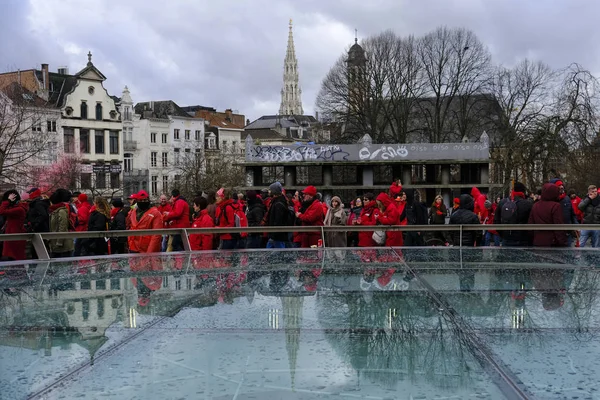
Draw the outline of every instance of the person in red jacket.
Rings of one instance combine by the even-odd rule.
[[[27,208],[26,204],[20,202],[20,194],[14,189],[4,193],[0,209],[0,215],[4,217],[4,233],[9,234],[25,233],[25,229],[24,225],[27,212]],[[2,256],[11,258],[15,260],[22,260],[26,259],[26,241],[20,240],[18,241],[7,241],[3,243]]]
[[[488,211],[485,206],[485,202],[488,198],[483,194],[481,193],[477,187],[473,187],[471,191],[471,196],[473,197],[475,204],[474,208],[474,212],[479,218],[480,222],[483,222],[488,216]]]
[[[303,201],[300,210],[296,212],[296,216],[303,226],[323,226],[324,220],[323,208],[320,202],[316,197],[318,192],[314,186],[308,186],[303,191]],[[302,239],[301,246],[303,248],[309,248],[312,246],[318,246],[318,242],[321,237],[321,232],[306,232],[301,234]]]
[[[389,196],[393,199],[400,196],[402,191],[402,184],[400,179],[395,179],[393,183],[390,185],[389,192]]]
[[[574,189],[570,189],[569,192],[569,198],[571,199],[571,203],[577,219],[580,224],[583,222],[584,213],[578,207],[582,200],[576,193]]]
[[[379,210],[373,193],[366,193],[363,197],[363,202],[362,200],[363,207],[359,217],[354,222],[355,225],[366,226],[375,226],[377,222],[377,218],[379,214]],[[378,246],[372,238],[373,232],[371,231],[362,231],[358,233],[358,247],[373,247]]]
[[[398,213],[398,209],[387,193],[380,193],[377,197],[376,201],[380,212],[377,218],[377,222],[383,225],[391,226],[400,224],[400,216]],[[402,246],[403,242],[402,231],[387,231],[386,236],[385,246]]]
[[[560,192],[559,187],[551,183],[545,183],[542,189],[540,201],[536,202],[533,206],[529,217],[528,224],[564,224],[564,220],[562,207],[560,203]],[[568,242],[567,232],[562,230],[533,230],[533,245],[536,247],[568,247]]]
[[[178,189],[172,189],[171,196],[172,210],[163,214],[163,220],[168,223],[168,228],[177,228],[181,229],[190,227],[190,221],[189,204],[181,195]],[[184,249],[181,234],[172,235],[172,251],[183,251]]]
[[[234,203],[231,197],[231,192],[229,189],[221,188],[216,192],[216,200],[217,208],[215,214],[216,226],[223,228],[235,228],[235,216]],[[231,250],[237,248],[238,240],[230,233],[224,233],[220,235],[220,243],[219,248],[223,250]]]
[[[208,202],[203,196],[199,196],[194,199],[194,203],[193,207],[196,215],[191,228],[214,228],[214,223],[207,210]],[[213,234],[210,234],[191,234],[189,237],[191,250],[195,251],[202,250],[213,250]]]
[[[149,197],[147,191],[141,190],[136,195],[136,203],[137,207],[130,212],[130,230],[163,229],[163,221],[162,216],[156,207],[151,207]],[[132,236],[128,237],[129,249],[130,253],[156,253],[161,251],[161,243],[162,239],[161,235],[149,235],[145,236]]]
[[[76,222],[75,231],[80,232],[87,231],[88,223],[91,212],[91,205],[88,200],[88,196],[84,193],[80,193],[77,198],[77,218]],[[75,239],[74,257],[77,257],[81,255],[82,247],[83,240],[79,239]]]

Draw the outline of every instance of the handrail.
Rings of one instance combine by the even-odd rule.
[[[70,238],[111,238],[135,236],[162,235],[176,235],[184,233],[191,234],[200,234],[251,233],[312,232],[367,232],[376,230],[381,231],[403,231],[432,232],[493,230],[498,231],[532,231],[536,230],[551,231],[559,231],[600,230],[600,224],[532,224],[528,225],[522,224],[508,225],[410,225],[344,226],[287,226],[269,227],[265,226],[257,227],[229,228],[184,228],[133,230],[105,231],[51,232],[38,234],[45,240]],[[36,233],[20,233],[18,234],[0,234],[0,241],[31,240]]]

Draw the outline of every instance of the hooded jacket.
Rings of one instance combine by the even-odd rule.
[[[131,230],[162,229],[163,227],[163,221],[162,216],[156,207],[152,207],[144,212],[139,219],[136,210],[130,211]],[[160,235],[149,235],[147,236],[132,236],[128,237],[128,242],[130,251],[140,253],[148,253],[161,252],[162,236]]]
[[[488,211],[485,206],[485,202],[487,197],[481,193],[477,187],[473,187],[471,191],[471,195],[474,201],[474,207],[473,212],[479,217],[480,221],[484,221],[488,216]]]
[[[50,204],[49,200],[38,197],[30,201],[29,208],[27,211],[26,221],[27,229],[30,232],[41,233],[45,232],[49,232],[49,214],[48,209]]]
[[[0,213],[5,219],[5,233],[8,234],[24,233],[25,231],[24,224],[27,211],[26,205],[18,202],[12,203],[9,201],[3,201],[0,206]],[[24,260],[26,257],[25,251],[26,245],[26,241],[22,240],[17,241],[10,241],[4,242],[2,255],[6,257],[10,257],[16,260]]]
[[[300,210],[300,214],[297,219],[301,222],[302,226],[323,226],[324,220],[323,208],[320,201],[315,196],[313,199],[303,202]],[[319,238],[321,238],[321,233],[317,231],[313,232],[304,232],[301,234],[302,240],[302,248],[309,248],[314,245],[317,245]]]
[[[509,231],[499,230],[497,234],[502,238],[504,246],[521,247],[531,246],[531,231],[519,231],[521,230]],[[527,224],[529,219],[533,204],[533,202],[520,195],[515,195],[514,200],[517,209],[516,214],[517,224]],[[494,215],[494,224],[502,224],[502,209],[504,206],[510,199],[506,198],[500,202]]]
[[[331,198],[332,206],[334,200],[338,202],[339,206],[336,208],[330,207],[327,212],[324,223],[325,226],[345,226],[347,221],[347,216],[340,198],[337,195]],[[346,232],[342,231],[336,232],[328,232],[325,234],[326,238],[326,246],[331,247],[347,247]]]
[[[51,205],[49,208],[50,218],[50,232],[69,232],[69,219],[70,207],[68,203],[63,202]],[[48,241],[49,247],[51,253],[59,253],[72,252],[74,249],[74,244],[73,239],[67,238],[62,239],[51,239]]]
[[[288,226],[289,207],[285,196],[281,195],[272,196],[271,198],[270,208],[267,217],[267,226]],[[268,238],[277,241],[285,242],[289,241],[289,236],[287,232],[268,232]]]
[[[218,204],[216,210],[215,215],[216,225],[217,227],[226,228],[226,227],[233,228],[235,227],[235,211],[234,209],[235,205],[232,199],[227,199]],[[230,240],[234,239],[231,233],[224,233],[220,235],[220,240]]]
[[[385,193],[381,193],[377,196],[377,200],[381,202],[383,206],[383,212],[378,215],[377,222],[381,224],[390,226],[395,225],[400,225],[400,216],[397,207],[390,197]],[[386,237],[385,246],[402,246],[403,242],[402,231],[386,231]]]
[[[87,200],[78,205],[77,210],[77,224],[75,227],[75,231],[87,231],[89,219],[91,211],[91,204]]]
[[[468,194],[464,194],[460,196],[459,208],[451,215],[449,223],[452,225],[479,225],[480,223],[478,216],[474,212],[475,203],[472,197]],[[454,246],[466,246],[471,247],[480,242],[481,240],[481,231],[462,231],[462,244],[461,241],[460,233],[456,231],[450,232]]]
[[[564,223],[562,206],[559,199],[559,189],[555,184],[548,183],[543,186],[540,200],[533,205],[528,222],[530,224],[562,224]],[[568,244],[567,231],[555,230],[547,231],[533,229],[533,245],[537,247],[566,247]]]
[[[189,238],[191,250],[195,251],[202,250],[212,250],[213,242],[213,234],[190,234]],[[214,227],[214,223],[208,212],[207,208],[200,211],[199,215],[193,220],[192,228],[210,228]]]

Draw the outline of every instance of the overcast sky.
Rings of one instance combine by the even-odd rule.
[[[87,51],[93,52],[93,62],[106,76],[105,86],[111,94],[120,95],[124,86],[129,85],[134,102],[172,99],[180,105],[201,105],[238,110],[252,120],[262,115],[278,113],[289,18],[293,18],[295,47],[298,60],[305,113],[314,114],[314,102],[322,79],[339,56],[353,43],[354,29],[358,29],[359,39],[390,28],[402,35],[421,35],[441,25],[470,28],[489,47],[495,62],[509,66],[526,57],[543,60],[557,69],[576,61],[600,76],[600,28],[596,21],[600,13],[600,2],[585,0],[236,0],[126,0],[0,0],[0,70],[28,69],[49,62],[51,71],[60,66],[68,66],[72,74],[85,67]]]

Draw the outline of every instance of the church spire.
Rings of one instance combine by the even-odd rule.
[[[281,103],[279,113],[281,115],[303,115],[303,110],[301,102],[301,90],[299,86],[299,77],[293,39],[292,22],[290,18],[289,25],[289,30],[287,48],[284,63],[283,86],[281,93]]]

